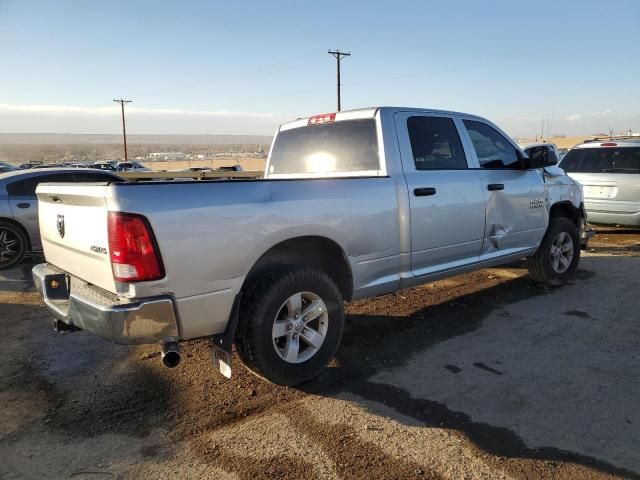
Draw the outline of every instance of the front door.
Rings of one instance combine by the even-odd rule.
[[[398,112],[395,117],[403,168],[409,191],[411,242],[411,266],[413,275],[420,276],[457,267],[477,261],[481,249],[485,224],[485,202],[479,170],[471,169],[459,133],[457,123],[453,117],[442,114],[428,114],[409,112]]]
[[[486,198],[486,223],[485,238],[482,248],[481,259],[489,259],[494,257],[512,254],[536,248],[544,235],[547,223],[546,197],[543,173],[538,169],[525,170],[516,148],[505,135],[489,124],[476,119],[464,119],[463,123],[466,129],[465,136],[473,148],[474,159],[481,174],[482,184]]]

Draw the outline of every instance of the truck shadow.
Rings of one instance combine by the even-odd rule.
[[[170,406],[166,395],[159,394],[167,389],[167,382],[146,365],[128,361],[133,348],[114,344],[84,332],[66,334],[54,333],[48,321],[49,315],[43,305],[3,303],[0,320],[5,332],[5,354],[11,361],[0,364],[0,391],[7,392],[11,398],[27,400],[37,406],[30,410],[28,415],[11,419],[26,430],[41,422],[44,415],[46,426],[50,429],[64,432],[71,437],[89,437],[108,432],[144,437],[156,424],[157,417],[164,414]]]
[[[0,291],[7,292],[22,292],[35,291],[31,274],[31,270],[35,264],[34,262],[26,261],[9,270],[0,270]]]
[[[630,369],[623,380],[619,378],[637,349],[640,332],[630,320],[615,324],[616,310],[607,319],[585,306],[584,297],[600,290],[604,299],[612,299],[599,284],[608,282],[599,272],[613,270],[614,262],[635,260],[616,257],[591,257],[586,270],[580,270],[574,284],[557,289],[539,289],[525,276],[417,310],[407,316],[353,314],[348,316],[343,347],[337,356],[336,367],[328,370],[321,379],[304,388],[309,393],[360,400],[364,408],[372,410],[372,402],[389,407],[400,415],[392,417],[401,423],[406,416],[416,419],[426,427],[447,428],[460,431],[485,452],[502,457],[567,462],[630,478],[640,478],[640,468],[634,454],[640,447],[640,435],[634,425],[640,416],[636,400],[640,394],[640,388]],[[389,415],[389,408],[380,408],[380,415]],[[536,303],[538,311],[526,318]],[[421,289],[404,293],[408,297]],[[613,281],[609,289],[617,289]]]

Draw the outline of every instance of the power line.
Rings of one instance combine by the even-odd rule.
[[[122,123],[123,132],[124,154],[124,161],[127,162],[128,160],[127,149],[126,136],[126,132],[125,117],[124,108],[125,104],[131,103],[131,100],[127,100],[120,98],[122,99],[114,99],[113,101],[121,105]]]
[[[333,51],[329,50],[328,53],[332,55],[336,58],[337,64],[337,111],[341,111],[341,70],[340,72],[341,59],[351,55],[350,52],[342,52],[338,50]]]

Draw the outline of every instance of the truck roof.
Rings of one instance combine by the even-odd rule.
[[[378,111],[383,110],[387,111],[392,114],[398,112],[435,113],[450,115],[463,115],[467,117],[471,117],[481,119],[479,116],[460,112],[435,109],[425,108],[411,107],[377,106],[350,110],[345,110],[338,112],[331,112],[299,118],[293,121],[285,123],[280,126],[279,131],[306,126],[308,125],[311,119],[332,116],[331,121],[338,121],[359,119],[374,118]]]

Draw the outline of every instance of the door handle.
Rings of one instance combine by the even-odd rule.
[[[430,187],[425,187],[423,188],[415,188],[414,191],[414,195],[418,197],[419,196],[428,196],[435,195],[436,193],[436,188]]]
[[[504,184],[489,184],[488,186],[488,190],[491,191],[495,191],[504,190]]]
[[[23,203],[18,203],[17,206],[18,208],[25,209],[30,207],[30,203],[26,202],[21,202]]]

